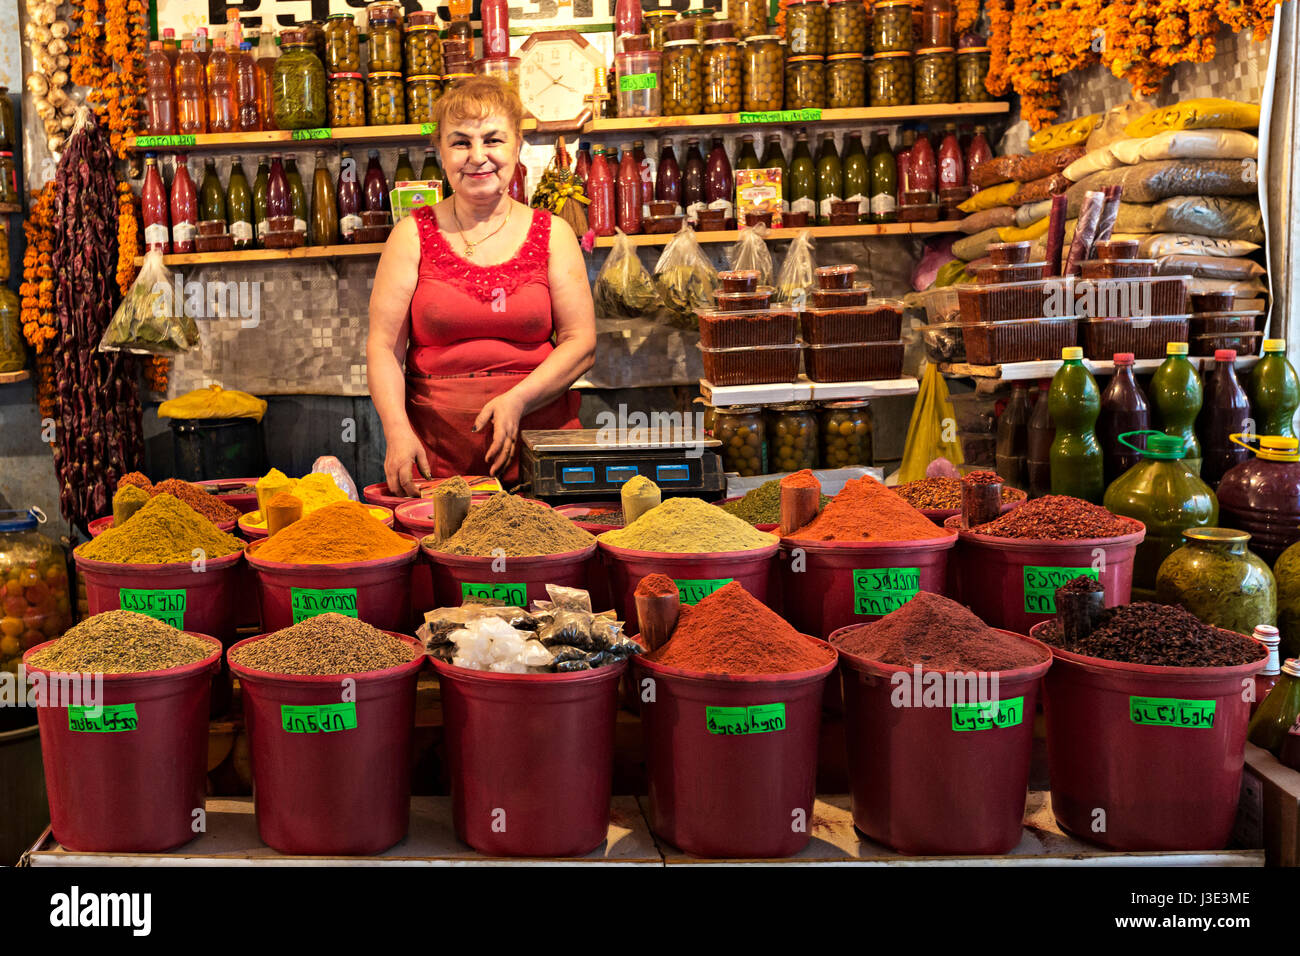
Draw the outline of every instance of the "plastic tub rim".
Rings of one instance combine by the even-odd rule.
[[[998,676],[999,681],[1017,681],[1040,678],[1046,674],[1055,660],[1053,648],[1037,638],[1002,628],[989,628],[1001,634],[1014,637],[1034,645],[1047,656],[1037,663],[1005,670],[987,671],[963,671],[931,668],[922,665],[921,674],[981,673]],[[837,649],[842,667],[856,672],[889,679],[896,673],[915,674],[916,665],[904,666],[876,660],[842,649],[833,644]],[[852,628],[862,627],[868,621],[861,624],[851,624],[837,629],[831,633],[830,637]]]
[[[826,663],[814,668],[796,671],[747,675],[718,674],[684,669],[673,665],[667,665],[648,659],[645,654],[636,655],[635,659],[653,673],[658,673],[702,687],[717,684],[729,687],[744,683],[767,684],[784,683],[801,684],[823,678],[837,666],[840,656],[838,649],[826,641],[801,633],[800,636],[831,651],[833,657]],[[635,635],[631,638],[641,644],[639,635]]]
[[[28,673],[40,673],[58,677],[81,678],[88,673],[108,683],[123,685],[133,681],[150,681],[160,678],[173,678],[194,676],[219,664],[223,653],[221,642],[213,636],[194,631],[183,631],[187,634],[215,646],[212,654],[201,660],[171,668],[125,673],[80,672],[76,671],[54,671],[40,665],[33,665],[28,662],[29,657],[54,644],[62,638],[55,638],[36,645],[24,652],[21,660]]]
[[[409,533],[393,531],[398,535],[411,541],[413,546],[407,551],[400,554],[357,561],[322,563],[301,563],[281,562],[262,558],[254,553],[262,547],[270,538],[263,538],[250,543],[244,552],[251,566],[260,571],[265,570],[288,575],[319,574],[324,569],[330,571],[343,571],[366,570],[413,562],[419,554],[421,547],[419,540]]]
[[[174,573],[188,569],[192,571],[193,559],[179,562],[155,563],[123,563],[106,561],[85,557],[78,553],[79,549],[90,542],[85,542],[72,550],[74,561],[79,569],[84,566],[86,570],[98,572],[129,571],[146,574]],[[241,541],[239,550],[226,555],[204,558],[205,569],[224,569],[237,563],[240,557],[245,556],[249,542]]]
[[[421,652],[408,662],[372,671],[319,675],[295,675],[266,671],[240,664],[229,656],[236,649],[271,636],[278,631],[265,632],[243,639],[232,645],[226,653],[227,661],[232,672],[242,679],[248,677],[258,682],[280,686],[308,686],[325,684],[336,685],[340,680],[349,679],[371,683],[397,677],[403,677],[422,668],[428,656],[423,643],[408,634],[379,629],[389,636],[397,638]]]
[[[518,556],[508,556],[503,559],[507,568],[521,566],[530,568],[536,565],[552,561],[563,562],[586,560],[595,554],[598,542],[594,541],[590,544],[580,549],[550,554]],[[446,566],[467,569],[477,569],[481,562],[492,562],[498,559],[490,555],[460,555],[434,550],[420,541],[419,548],[432,562]],[[509,574],[508,570],[504,572],[493,572]]]
[[[1249,676],[1254,674],[1267,659],[1269,652],[1263,644],[1252,637],[1220,628],[1215,629],[1242,637],[1253,642],[1261,651],[1261,657],[1245,664],[1193,667],[1182,667],[1170,665],[1149,665],[1117,661],[1070,652],[1050,644],[1033,634],[1034,630],[1042,635],[1044,626],[1053,622],[1049,620],[1040,622],[1032,627],[1030,637],[1048,647],[1054,658],[1079,666],[1091,673],[1114,676],[1117,672],[1131,676],[1155,678],[1192,683],[1209,680],[1219,680],[1235,676]]]

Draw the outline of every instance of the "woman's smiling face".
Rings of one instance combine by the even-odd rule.
[[[506,193],[518,162],[519,146],[506,118],[498,115],[490,115],[482,119],[467,119],[456,121],[440,136],[440,150],[447,179],[455,193],[472,202],[485,202],[494,200]]]

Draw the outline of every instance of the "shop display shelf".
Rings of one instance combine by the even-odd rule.
[[[1061,363],[1059,359],[1028,362],[1008,363],[997,365],[976,365],[969,363],[946,363],[940,365],[940,371],[948,377],[969,377],[1007,381],[1034,381],[1051,378],[1060,367]],[[1108,376],[1114,372],[1114,361],[1085,359],[1085,366],[1096,376]],[[1165,359],[1137,359],[1133,366],[1136,374],[1148,374],[1155,371]],[[1238,356],[1235,367],[1238,372],[1251,369],[1259,360],[1259,356]],[[1203,371],[1213,364],[1213,357],[1193,357],[1193,361],[1199,361]]]
[[[31,371],[27,369],[23,369],[17,371],[0,373],[0,385],[11,384],[26,380],[31,377]]]
[[[923,236],[954,232],[954,222],[950,222],[916,223],[862,224],[847,226],[816,226],[800,228],[782,228],[769,230],[768,240],[790,240],[807,230],[815,239],[860,238],[879,236]],[[695,237],[701,243],[732,243],[738,240],[740,233],[736,230],[723,231],[697,231]],[[662,234],[638,234],[627,237],[634,246],[654,245],[665,245],[673,239],[676,233]],[[616,237],[597,237],[596,248],[607,248],[612,246]]]
[[[418,144],[427,143],[435,131],[436,123],[415,123],[380,126],[329,127],[307,130],[288,130],[195,134],[173,134],[161,137],[142,134],[125,136],[126,149],[138,152],[217,151],[222,150],[234,152],[273,146],[289,150],[314,151],[329,143],[349,146]],[[525,119],[522,126],[525,133],[536,130],[536,120]]]
[[[172,254],[164,256],[164,263],[169,266],[226,264],[292,260],[296,261],[368,256],[379,256],[383,251],[384,243],[366,243],[362,244],[341,244],[326,246],[303,246],[281,249],[256,249],[219,252]],[[143,265],[144,257],[135,257],[136,266]]]
[[[733,127],[746,127],[763,124],[841,124],[965,119],[1003,115],[1009,113],[1009,103],[1002,101],[995,102],[912,105],[885,107],[866,107],[839,109],[787,110],[764,112],[736,112],[675,116],[631,117],[590,120],[583,126],[583,133],[650,131],[667,131],[678,129]]]
[[[886,380],[826,383],[814,382],[802,373],[795,382],[766,385],[717,386],[705,379],[699,380],[702,396],[713,406],[757,403],[762,404],[812,400],[825,401],[842,399],[884,397],[916,394],[918,390],[918,379],[907,377]]]
[[[0,215],[13,214],[19,214],[23,212],[21,203],[0,203]]]

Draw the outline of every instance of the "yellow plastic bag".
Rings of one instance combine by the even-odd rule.
[[[1031,152],[1042,152],[1062,147],[1084,144],[1102,122],[1104,114],[1094,113],[1042,129],[1032,135],[1028,141],[1028,147]]]
[[[1220,98],[1200,98],[1185,101],[1163,109],[1154,110],[1129,124],[1125,131],[1128,137],[1148,137],[1164,131],[1212,128],[1229,129],[1251,129],[1259,127],[1260,110],[1258,105]]]
[[[957,434],[955,412],[951,403],[947,386],[935,365],[928,363],[923,372],[915,405],[908,429],[898,482],[902,483],[925,478],[928,464],[942,456],[958,466],[965,464]]]
[[[1050,216],[1045,216],[1030,225],[1022,228],[1011,226],[998,228],[998,234],[1001,241],[1006,242],[1033,241],[1045,235],[1050,224]]]
[[[158,416],[162,418],[193,419],[224,418],[250,418],[259,422],[267,409],[267,402],[248,393],[236,390],[225,390],[216,384],[207,388],[197,389],[177,398],[162,403],[158,409]]]
[[[987,210],[998,206],[1007,205],[1010,198],[1021,187],[1020,183],[1012,181],[981,189],[966,200],[959,204],[958,208],[966,214]]]

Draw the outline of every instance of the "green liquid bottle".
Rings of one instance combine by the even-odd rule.
[[[1188,343],[1171,341],[1167,346],[1167,358],[1153,375],[1150,386],[1150,393],[1154,422],[1165,433],[1182,439],[1186,450],[1185,463],[1199,476],[1202,462],[1202,449],[1195,433],[1195,422],[1202,407],[1204,394],[1199,373],[1188,358]]]
[[[1251,375],[1249,392],[1251,405],[1256,417],[1255,432],[1260,435],[1277,436],[1294,438],[1298,437],[1294,424],[1297,409],[1300,405],[1300,377],[1285,355],[1285,339],[1268,339],[1263,344],[1262,357]]]
[[[844,199],[843,167],[836,147],[833,133],[825,132],[817,158],[817,223],[829,226],[832,202]]]
[[[790,213],[807,213],[809,226],[815,224],[817,216],[816,193],[816,170],[807,141],[807,133],[800,132],[796,136],[796,140],[789,169],[790,187]]]
[[[870,223],[890,223],[896,220],[896,198],[898,186],[896,157],[890,148],[887,135],[879,132],[873,135],[872,148],[869,161],[871,175],[870,196]]]
[[[214,158],[206,158],[204,165],[204,175],[201,182],[199,198],[199,220],[219,220],[223,222],[227,220],[225,194],[216,170]]]
[[[1095,380],[1083,363],[1083,350],[1078,347],[1068,347],[1062,350],[1063,364],[1052,379],[1048,395],[1049,410],[1056,429],[1050,452],[1051,494],[1072,496],[1098,504],[1102,502],[1105,489],[1103,455],[1094,429],[1100,410],[1100,392]]]
[[[760,168],[773,169],[779,169],[781,173],[782,195],[782,212],[789,212],[791,198],[789,167],[783,154],[780,134],[773,133],[768,136],[764,152],[760,162]]]
[[[443,173],[438,163],[436,153],[432,150],[426,151],[423,163],[420,173],[420,179],[424,181],[441,181],[443,177]]]
[[[269,161],[267,155],[261,155],[259,159],[252,190],[253,198],[253,208],[256,246],[260,248],[264,247],[264,237],[268,229],[267,221],[268,213],[269,169]]]
[[[761,168],[754,146],[753,136],[747,134],[741,138],[741,144],[733,167],[733,171]]]
[[[394,185],[399,182],[407,182],[415,180],[415,173],[409,157],[408,150],[400,149],[398,155],[398,159],[393,178]]]
[[[253,228],[254,214],[253,196],[240,162],[237,158],[232,162],[226,200],[228,230],[232,237],[234,249],[251,249],[254,244],[254,232]]]
[[[1248,741],[1277,755],[1287,735],[1288,731],[1300,713],[1300,662],[1289,658],[1282,665],[1279,679],[1258,707],[1248,726]]]
[[[860,133],[854,131],[847,135],[843,164],[844,199],[858,203],[858,222],[863,221],[868,214],[869,206],[868,199],[871,188],[871,175],[866,151],[863,146]]]
[[[295,230],[303,235],[305,245],[307,233],[308,203],[303,182],[296,166],[295,160],[291,157],[286,157],[284,165],[286,177],[289,187]]]

